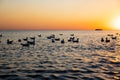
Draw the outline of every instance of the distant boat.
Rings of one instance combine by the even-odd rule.
[[[102,31],[104,29],[95,29],[95,31]]]

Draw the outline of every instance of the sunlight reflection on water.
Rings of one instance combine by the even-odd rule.
[[[0,32],[4,35],[0,39],[1,43],[0,44],[0,79],[7,80],[35,80],[44,80],[48,79],[53,80],[81,80],[103,80],[110,79],[108,80],[115,79],[120,79],[120,49],[119,45],[120,40],[118,35],[117,40],[113,40],[109,43],[102,42],[100,41],[101,37],[103,37],[107,36],[107,34],[111,33],[115,35],[116,35],[116,31],[65,31],[16,31],[2,31]],[[34,46],[26,47],[22,47],[18,41],[16,40],[21,39],[28,37],[26,36],[31,37],[35,36],[36,40],[36,45]],[[61,39],[65,39],[65,44],[61,44],[59,41],[54,43],[50,42],[52,41],[45,38],[51,34],[54,34]],[[75,43],[67,42],[67,40],[70,36],[71,32],[76,37],[80,39],[80,43]],[[7,46],[6,41],[8,38],[14,41],[12,45],[8,45]],[[43,35],[39,38],[38,36],[39,34]],[[64,35],[59,35],[59,34],[63,34]]]

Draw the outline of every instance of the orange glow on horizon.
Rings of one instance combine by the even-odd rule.
[[[5,29],[42,29],[40,30],[44,29],[65,30],[93,30],[97,28],[99,28],[107,30],[112,29],[116,29],[113,27],[111,27],[110,20],[111,19],[117,14],[120,13],[120,8],[119,4],[120,2],[117,0],[106,0],[97,1],[91,0],[91,2],[88,1],[90,0],[83,1],[85,0],[74,0],[76,1],[70,0],[58,1],[54,0],[52,1],[46,0],[42,1],[38,0],[35,1],[31,0],[21,1],[23,0],[11,0],[13,1],[7,0],[2,0],[0,4],[0,30]]]

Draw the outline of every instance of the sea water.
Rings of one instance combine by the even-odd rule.
[[[120,37],[119,35],[120,31],[0,31],[0,34],[2,34],[2,37],[0,37],[0,80],[109,80],[120,79]],[[22,39],[26,38],[27,36],[29,41],[30,39],[31,41],[30,37],[35,37],[35,45],[31,45],[28,47],[24,47],[20,44],[22,43],[26,43],[27,42]],[[47,39],[48,35],[49,36],[54,34],[56,38],[60,38],[60,40],[64,39],[65,43],[63,44],[59,41],[55,41],[53,44],[50,39]],[[75,38],[79,38],[79,42],[74,43],[72,42],[68,42],[69,37],[73,37],[74,36]],[[105,39],[107,37],[110,39],[110,42],[101,42],[101,41],[102,36]],[[118,38],[114,40],[113,39],[112,41],[111,36],[106,36],[109,34],[112,34]],[[7,39],[12,40],[13,40],[13,44],[8,44],[6,43]],[[21,42],[18,42],[18,39],[21,39]],[[41,34],[41,37],[37,36]]]

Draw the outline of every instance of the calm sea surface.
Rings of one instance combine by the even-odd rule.
[[[120,31],[0,31],[0,34],[2,34],[2,36],[0,36],[0,80],[120,80],[120,34],[119,36]],[[35,37],[35,45],[26,46],[20,45],[22,44],[26,44],[26,40],[22,40],[28,37],[28,41],[33,41],[33,39],[30,39]],[[60,38],[60,41],[55,41],[53,43],[51,39],[47,39],[47,37],[53,35],[54,33],[55,37],[56,38]],[[79,42],[68,42],[69,37],[75,37],[75,41],[78,37],[79,38]],[[101,42],[101,41],[102,36],[103,37],[105,41],[106,37],[111,41],[109,42],[104,42],[106,41]],[[7,40],[8,38],[11,42],[13,40],[13,44],[7,44]],[[62,41],[64,38],[64,43],[61,43],[61,39]],[[116,39],[112,39],[111,37],[116,37]],[[18,41],[18,39],[20,40],[22,41]]]

